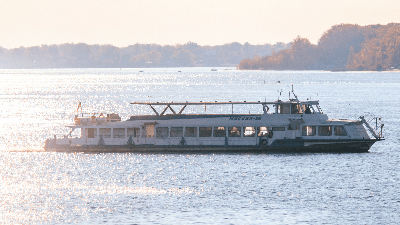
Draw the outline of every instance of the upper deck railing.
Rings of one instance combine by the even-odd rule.
[[[246,102],[248,101],[238,102],[234,102],[230,101],[226,102],[216,102],[218,101],[210,102],[205,102],[201,101],[197,102],[135,102],[129,103],[135,105],[146,105],[150,106],[153,111],[154,111],[156,115],[164,115],[167,109],[170,109],[174,114],[181,114],[187,106],[192,105],[232,105],[232,114],[233,112],[233,105],[241,105],[245,104],[252,105],[256,105],[258,104],[263,106],[263,111],[267,113],[269,109],[268,105],[272,105],[276,107],[274,112],[277,114],[297,114],[301,113],[312,114],[316,113],[317,114],[323,114],[319,106],[319,101],[298,101],[297,98],[290,101],[280,101],[280,100],[272,102],[261,101],[253,102],[255,101]],[[160,113],[152,106],[166,106],[163,111]],[[170,106],[183,106],[178,113],[176,113],[174,109]],[[311,106],[315,106],[315,110],[313,107]]]
[[[105,124],[109,122],[117,122],[121,121],[121,119],[118,114],[112,113],[113,114],[93,113],[81,113],[74,116],[74,124],[77,125],[93,125],[98,124],[96,125]]]

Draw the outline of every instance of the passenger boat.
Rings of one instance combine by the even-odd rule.
[[[127,152],[160,153],[258,153],[268,152],[272,153],[335,152],[367,152],[375,142],[384,140],[382,133],[383,125],[380,118],[374,118],[368,122],[362,116],[358,120],[338,119],[329,119],[327,115],[323,113],[319,105],[319,101],[300,101],[293,92],[294,98],[287,101],[229,102],[132,102],[131,105],[147,105],[154,111],[154,115],[135,115],[124,121],[116,114],[102,114],[76,115],[73,124],[66,126],[72,129],[68,135],[47,140],[44,147],[46,151],[77,152]],[[185,107],[194,105],[232,105],[232,114],[184,114]],[[251,105],[260,105],[263,110],[261,114],[233,114],[233,107],[240,104]],[[72,138],[71,133],[76,130],[80,131],[80,137]],[[166,107],[159,113],[154,106]],[[178,113],[171,107],[181,107]],[[371,121],[375,123],[375,127],[370,125]],[[172,113],[166,114],[169,109]]]

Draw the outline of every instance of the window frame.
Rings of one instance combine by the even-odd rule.
[[[302,129],[302,136],[316,136],[317,132],[317,130],[316,126],[312,126],[312,125],[310,126],[303,126]],[[309,132],[310,130],[311,127],[311,132]]]
[[[227,131],[226,127],[213,127],[213,137],[226,137],[227,135],[227,133],[226,135]],[[223,130],[222,130],[218,128],[223,128]],[[216,135],[217,134],[219,135]]]
[[[347,132],[345,128],[343,127],[345,126],[334,126],[333,132],[334,134],[334,136],[347,136]],[[337,133],[337,128],[341,128],[342,130],[338,132]],[[338,133],[340,134],[337,134]]]
[[[333,132],[332,126],[326,125],[322,125],[324,126],[318,126],[318,136],[332,136]],[[329,131],[324,130],[325,128],[329,128]]]
[[[242,137],[242,127],[234,126],[232,127],[228,127],[228,137]],[[234,129],[235,128],[237,129]]]
[[[212,137],[212,127],[199,127],[199,137],[205,138],[210,137]],[[208,135],[203,135],[206,134]]]
[[[198,137],[198,127],[189,127],[185,127],[184,130],[184,137]],[[187,131],[191,129],[193,128],[193,131],[195,132],[189,132]],[[193,136],[188,136],[188,134],[193,134]]]
[[[174,137],[183,137],[183,127],[171,127],[169,130],[169,137],[173,138]]]

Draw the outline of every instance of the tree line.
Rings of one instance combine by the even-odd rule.
[[[354,70],[363,71],[365,70],[376,71],[400,69],[400,24],[396,23],[391,23],[386,25],[371,25],[363,26],[351,24],[342,24],[333,26],[323,34],[316,45],[312,44],[307,38],[296,37],[289,48],[262,57],[256,56],[252,59],[248,58],[241,61],[237,67],[240,69],[293,70]]]
[[[275,51],[279,51],[288,48],[289,44],[282,43],[258,45],[252,45],[248,43],[242,44],[235,42],[227,44],[214,46],[201,46],[192,42],[181,45],[176,45],[136,44],[125,47],[119,48],[112,45],[90,45],[83,43],[68,43],[56,45],[46,45],[8,49],[0,47],[0,68],[106,68],[124,68],[147,67],[201,67],[236,66],[242,59],[252,57],[255,55],[268,55]]]

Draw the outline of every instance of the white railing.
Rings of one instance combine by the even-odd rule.
[[[374,138],[379,139],[383,138],[383,129],[384,125],[381,120],[381,118],[375,117],[372,118],[367,121],[364,116],[361,116],[359,117],[365,126],[367,128]],[[371,127],[370,123],[375,125],[375,128]]]

